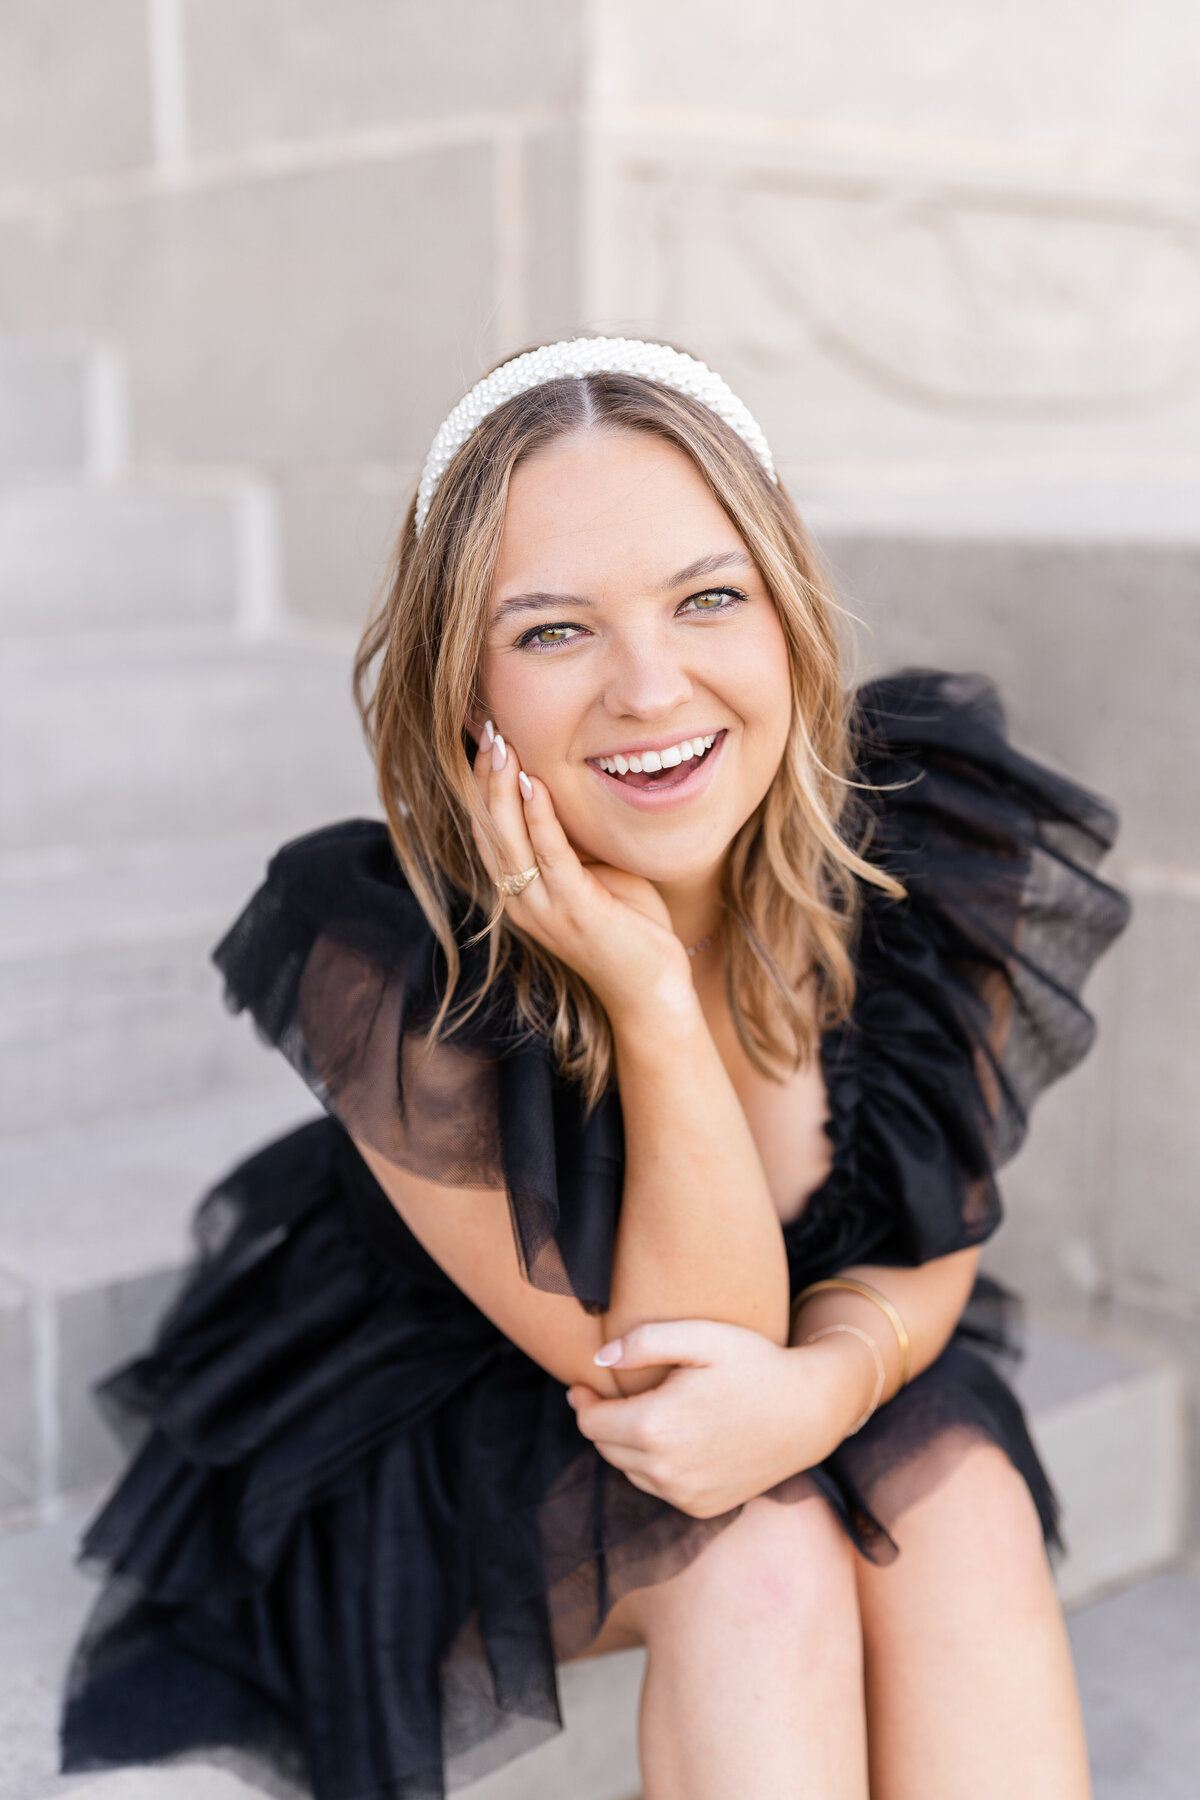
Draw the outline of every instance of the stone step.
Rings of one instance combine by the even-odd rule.
[[[1200,1731],[1194,1699],[1200,1685],[1200,1574],[1179,1568],[1144,1580],[1071,1614],[1068,1622],[1083,1704],[1096,1800],[1194,1800],[1200,1755]],[[127,1769],[67,1778],[55,1774],[58,1703],[67,1657],[96,1589],[71,1563],[83,1516],[73,1513],[52,1524],[0,1537],[0,1800],[260,1800],[261,1792],[223,1769],[202,1764]],[[641,1652],[627,1652],[563,1669],[560,1686],[567,1729],[561,1736],[482,1781],[456,1790],[466,1800],[632,1800],[638,1791],[634,1722],[643,1664]]]
[[[34,857],[0,863],[0,1140],[291,1079],[280,1058],[263,1050],[246,1020],[232,1021],[221,1004],[219,978],[210,961],[211,950],[261,879],[267,858],[291,829],[313,821],[299,803],[293,816],[271,827],[226,838],[137,847],[119,852]]]
[[[1063,1603],[1079,1604],[1139,1574],[1165,1565],[1182,1552],[1186,1531],[1187,1396],[1181,1366],[1109,1327],[1081,1338],[1069,1324],[1042,1313],[1027,1326],[1027,1353],[1012,1382],[1029,1417],[1031,1431],[1061,1501],[1068,1555],[1056,1573]]]
[[[126,454],[126,416],[123,374],[117,354],[105,345],[88,341],[0,339],[0,478],[26,478],[30,473],[57,472],[110,477],[122,468]]]
[[[91,1380],[145,1343],[189,1256],[188,1225],[196,1198],[243,1155],[319,1109],[294,1074],[274,1052],[263,1059],[277,1078],[265,1090],[114,1120],[90,1127],[0,1143],[0,1493],[0,1518],[26,1518],[55,1505],[64,1493],[93,1489],[117,1471],[119,1455],[91,1400]]]
[[[255,529],[270,529],[270,515],[256,486],[240,483],[142,479],[101,484],[39,482],[0,487],[0,637],[196,625],[230,625],[253,612],[257,602],[250,588],[262,559],[256,556]]]
[[[265,641],[239,644],[230,633],[197,631],[9,641],[0,662],[0,839],[8,852],[64,846],[89,847],[219,835],[261,826],[287,832],[363,809],[372,800],[374,781],[349,693],[349,656],[344,642]]]

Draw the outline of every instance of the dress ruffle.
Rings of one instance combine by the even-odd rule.
[[[237,1751],[260,1782],[310,1787],[323,1800],[441,1800],[448,1768],[480,1774],[558,1727],[555,1664],[587,1648],[617,1597],[681,1569],[735,1514],[700,1522],[637,1490],[580,1438],[561,1386],[505,1339],[419,1247],[361,1160],[350,1134],[402,1165],[446,1184],[507,1187],[520,1259],[531,1281],[604,1306],[623,1175],[620,1106],[615,1093],[589,1116],[542,1046],[517,1037],[499,1005],[488,1005],[431,1056],[421,1054],[443,973],[435,943],[378,824],[352,820],[286,846],[217,954],[232,1006],[246,1007],[334,1113],[269,1146],[222,1181],[197,1215],[198,1266],[149,1353],[105,1383],[103,1401],[137,1453],[83,1547],[109,1579],[72,1667],[64,1725],[64,1767],[77,1770],[193,1752]],[[869,854],[906,882],[901,903],[864,887],[854,1014],[822,1041],[834,1156],[831,1175],[785,1234],[794,1288],[856,1262],[915,1264],[987,1238],[1000,1218],[994,1170],[1019,1144],[1034,1095],[1083,1056],[1093,1028],[1077,992],[1089,965],[1123,926],[1126,902],[1092,872],[1115,827],[1104,803],[1009,748],[993,690],[977,679],[911,671],[860,692],[860,764],[874,818]],[[947,1351],[810,1475],[865,1556],[891,1558],[895,1518],[974,1442],[999,1443],[1027,1479],[1049,1544],[1058,1542],[1055,1501],[1001,1367],[1015,1349],[1011,1298],[984,1279]],[[467,952],[467,985],[483,975]]]

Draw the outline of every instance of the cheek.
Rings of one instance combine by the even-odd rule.
[[[714,664],[711,678],[713,689],[743,721],[746,734],[746,746],[756,759],[761,756],[777,764],[787,740],[793,701],[786,641],[777,620],[772,617],[738,643],[728,645],[725,655]]]
[[[508,742],[512,743],[524,765],[551,784],[555,770],[567,756],[575,715],[569,681],[547,679],[547,672],[533,656],[496,654],[486,654],[480,667],[479,690],[486,716],[491,717]]]

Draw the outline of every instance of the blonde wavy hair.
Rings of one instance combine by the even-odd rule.
[[[755,1067],[780,1079],[813,1056],[819,1032],[847,1016],[856,988],[851,950],[861,881],[901,898],[902,886],[863,858],[867,814],[848,804],[855,790],[848,701],[838,637],[840,614],[805,528],[783,488],[773,484],[742,439],[698,401],[633,375],[609,373],[552,381],[511,399],[482,422],[448,467],[419,538],[410,504],[380,597],[355,657],[355,695],[376,764],[380,792],[397,857],[444,953],[448,977],[432,1036],[475,1011],[503,974],[508,976],[523,1026],[551,1042],[563,1076],[581,1083],[591,1106],[612,1080],[613,1052],[608,1019],[585,982],[506,917],[475,845],[474,829],[497,841],[476,789],[466,721],[478,707],[478,675],[510,477],[516,465],[561,436],[589,429],[652,432],[688,455],[747,546],[778,611],[787,645],[794,705],[785,753],[767,795],[729,845],[722,881],[726,980],[736,1032]],[[486,935],[488,955],[485,984],[457,1004],[463,936]],[[815,981],[816,1012],[802,1000],[807,980]]]

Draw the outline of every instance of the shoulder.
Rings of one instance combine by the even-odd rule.
[[[420,968],[425,987],[436,949],[434,935],[400,868],[384,823],[362,818],[337,822],[285,843],[270,859],[263,880],[212,953],[224,981],[227,1005],[234,1011],[248,1010],[266,1039],[280,1046],[297,1014],[301,981],[336,961],[348,982],[357,970],[410,974]]]
[[[995,1229],[1001,1214],[994,1170],[1020,1147],[1037,1094],[1081,1060],[1095,1028],[1080,993],[1088,970],[1126,923],[1128,903],[1095,869],[1115,835],[1116,815],[1107,801],[1011,745],[997,689],[983,677],[911,668],[859,689],[854,725],[867,858],[904,883],[901,900],[863,881],[856,944],[856,991],[852,1014],[823,1043],[834,1150],[834,1173],[791,1233],[790,1249],[805,1269],[827,1272],[853,1260],[919,1262],[979,1243]]]
[[[1020,1145],[1035,1094],[1079,1062],[1091,1043],[1095,1026],[1080,996],[1087,973],[1128,921],[1128,901],[1096,871],[1117,832],[1116,812],[1106,800],[1010,743],[999,693],[983,676],[912,669],[865,685],[857,695],[858,764],[868,816],[867,856],[905,884],[901,902],[864,885],[859,950],[859,1021],[904,1020],[890,1047],[901,1059],[956,1054],[970,1064],[985,1093],[991,1161],[1002,1162]]]
[[[857,692],[854,723],[860,778],[872,788],[871,809],[896,838],[909,826],[927,837],[939,818],[944,831],[983,841],[992,833],[998,847],[1029,847],[1042,825],[1070,831],[1072,854],[1090,867],[1112,846],[1117,830],[1117,812],[1107,800],[1014,746],[1010,739],[1003,703],[994,684],[983,675],[911,668],[865,684]]]

